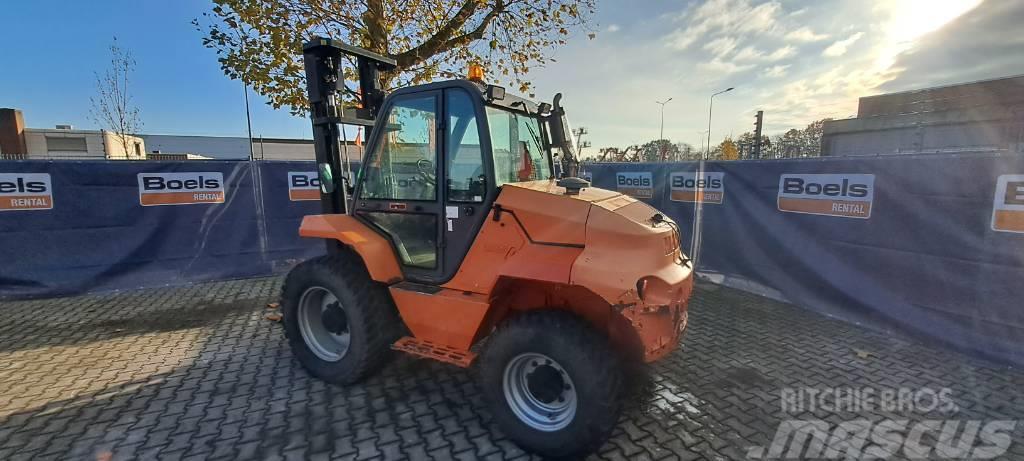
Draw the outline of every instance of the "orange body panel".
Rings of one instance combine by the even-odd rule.
[[[574,264],[571,284],[585,286],[610,304],[613,310],[629,321],[643,346],[644,361],[654,361],[674,349],[686,324],[686,305],[693,288],[692,268],[681,263],[682,257],[676,236],[667,225],[654,226],[650,223],[642,223],[658,211],[641,202],[616,200],[616,203],[595,203],[589,218],[586,248]],[[638,284],[644,279],[645,296],[641,299]],[[633,225],[626,225],[623,218],[628,218]]]
[[[589,203],[578,201],[553,200],[541,207],[537,200],[545,195],[513,187],[505,187],[496,202],[504,211],[498,214],[498,220],[494,219],[496,213],[493,209],[485,219],[484,223],[455,276],[443,287],[489,295],[501,276],[564,284],[569,284],[571,268],[577,256],[581,253],[584,240]]]
[[[692,291],[692,269],[683,264],[677,237],[667,223],[655,225],[650,219],[658,212],[644,203],[616,192],[593,188],[584,189],[580,195],[568,196],[551,181],[505,184],[496,202],[503,210],[496,221],[492,210],[458,272],[444,287],[488,295],[492,304],[490,313],[476,329],[478,336],[492,327],[511,311],[538,308],[558,308],[571,310],[607,331],[612,340],[638,350],[645,361],[654,361],[674,349],[686,324],[686,303]],[[645,295],[642,300],[636,284],[644,279]]]
[[[300,226],[299,234],[304,237],[314,237],[337,240],[353,248],[362,258],[372,279],[379,282],[390,283],[397,283],[403,279],[402,273],[398,261],[389,241],[379,234],[351,216],[342,214],[329,214],[327,215],[313,215],[305,216]]]
[[[686,309],[693,285],[692,270],[683,261],[677,236],[668,222],[655,223],[651,219],[658,211],[633,198],[611,191],[587,187],[578,195],[567,195],[552,180],[505,184],[455,276],[432,294],[393,285],[402,279],[400,267],[389,241],[360,222],[346,215],[306,216],[299,234],[309,237],[333,238],[353,247],[366,263],[372,278],[392,285],[390,291],[400,314],[417,340],[430,345],[430,349],[465,351],[514,311],[544,308],[569,309],[608,334],[612,342],[651,362],[673,350],[686,326]]]
[[[403,289],[398,285],[390,287],[391,294],[402,318],[416,338],[460,350],[467,350],[476,340],[481,326],[490,306],[487,297],[479,294],[443,289],[436,293],[430,294]]]
[[[581,246],[585,243],[587,217],[590,210],[590,204],[588,199],[569,198],[563,194],[564,189],[555,186],[553,181],[534,181],[530,182],[510,184],[503,189],[496,201],[497,204],[512,211],[519,222],[531,239],[535,242],[565,244]]]

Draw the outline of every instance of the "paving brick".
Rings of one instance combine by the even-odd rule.
[[[92,459],[109,451],[115,459],[533,459],[497,429],[478,389],[472,371],[401,356],[364,382],[348,387],[331,386],[308,376],[294,360],[278,324],[263,320],[266,303],[276,301],[280,278],[267,278],[51,299],[0,302],[7,319],[0,328],[0,459]],[[620,424],[593,459],[740,459],[750,447],[769,445],[781,421],[814,416],[833,424],[859,419],[1020,419],[1024,414],[1024,372],[902,336],[874,332],[784,304],[725,288],[699,284],[691,307],[690,328],[681,347],[663,360],[631,374]],[[834,412],[824,410],[784,413],[780,393],[783,388],[820,388],[837,386],[951,389],[959,410],[951,416],[884,411]],[[1024,424],[1016,425],[1007,458],[1024,458]],[[858,357],[857,351],[870,351],[868,358]],[[922,439],[934,443],[934,433]]]

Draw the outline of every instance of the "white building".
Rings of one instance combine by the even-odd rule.
[[[38,159],[42,160],[59,159],[84,160],[144,160],[146,151],[144,140],[136,136],[127,136],[123,138],[112,132],[104,130],[77,130],[69,125],[60,125],[51,129],[25,128],[21,112],[15,109],[0,109],[0,159]]]
[[[220,160],[277,160],[310,161],[315,159],[313,141],[308,139],[267,138],[259,137],[253,138],[251,146],[247,137],[231,137],[143,134],[128,137],[127,146],[122,146],[121,138],[114,133],[103,130],[76,130],[69,126],[60,126],[50,129],[25,128],[20,110],[13,109],[0,109],[0,160],[45,160],[62,159],[85,160],[161,160],[168,161],[213,159]],[[351,161],[359,161],[362,157],[362,147],[349,140],[346,145]]]

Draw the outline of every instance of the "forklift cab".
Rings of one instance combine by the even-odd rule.
[[[545,122],[536,103],[505,93],[502,89],[465,80],[453,80],[400,89],[389,95],[382,105],[366,147],[361,170],[353,191],[351,214],[390,238],[406,279],[422,283],[439,284],[453,278],[473,242],[503,184],[554,178],[554,163]]]

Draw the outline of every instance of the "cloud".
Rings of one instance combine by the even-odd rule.
[[[791,31],[784,36],[788,41],[803,42],[814,42],[823,40],[828,38],[828,35],[816,33],[807,26]]]
[[[717,57],[724,57],[737,47],[737,39],[733,37],[723,36],[706,43],[703,47],[703,49],[711,52]]]
[[[778,65],[772,66],[766,69],[763,75],[770,78],[776,78],[785,76],[790,65],[786,64],[787,65]]]
[[[828,57],[838,57],[845,54],[850,46],[856,42],[863,36],[863,32],[858,32],[845,39],[835,42],[823,51],[822,55]]]
[[[732,74],[749,70],[756,66],[753,64],[738,64],[732,61],[725,61],[718,58],[715,58],[710,61],[698,63],[697,67],[702,70],[720,74]]]
[[[790,45],[786,45],[776,49],[767,55],[762,51],[757,49],[752,46],[748,46],[741,49],[732,56],[732,60],[738,62],[748,62],[752,61],[769,62],[773,62],[785,59],[793,56],[796,52],[796,48]]]
[[[611,24],[606,28],[607,32],[612,33],[618,32],[622,28],[617,24]]]
[[[797,50],[792,46],[788,45],[777,49],[773,52],[764,58],[768,61],[776,61],[784,59],[790,57],[794,55]]]
[[[667,46],[679,50],[685,50],[699,39],[724,33],[739,34],[763,34],[775,31],[781,6],[778,2],[772,1],[753,5],[747,0],[710,0],[691,11],[687,9],[677,17],[677,21],[684,22],[683,26],[670,33],[666,38]]]
[[[1022,74],[1024,69],[1024,35],[1015,32],[1024,21],[1024,2],[1017,0],[986,0],[982,4],[941,28],[923,36],[909,49],[896,57],[893,67],[899,74],[879,88],[884,91],[898,91]]]
[[[760,51],[751,46],[747,46],[739,51],[733,58],[737,61],[761,60],[764,56],[763,52]]]

